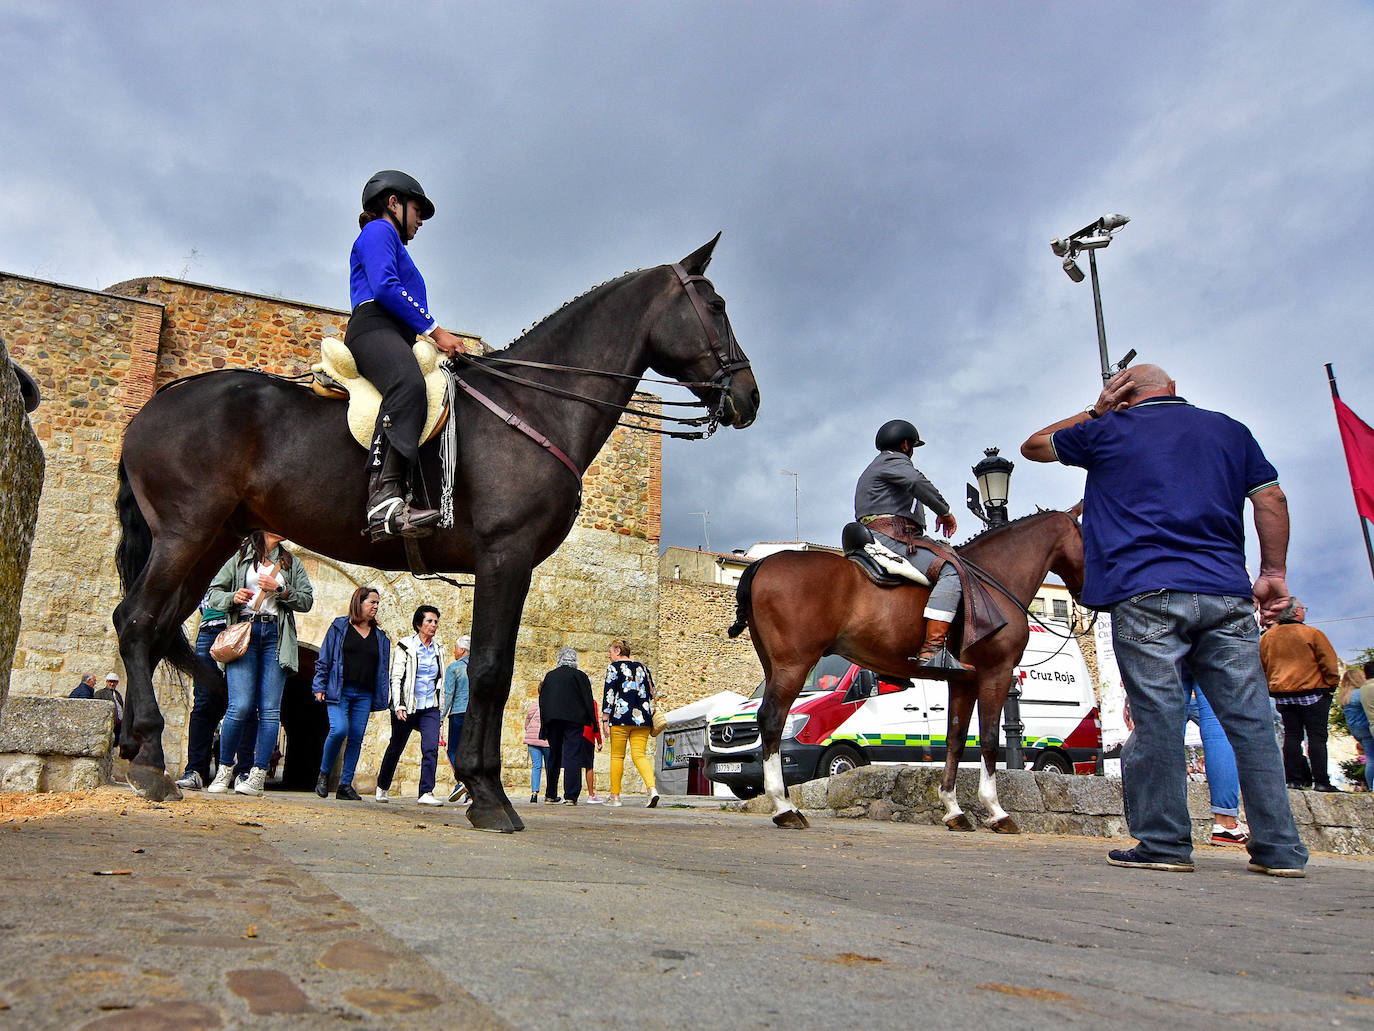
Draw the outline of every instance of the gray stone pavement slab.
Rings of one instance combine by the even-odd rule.
[[[197,796],[160,808],[129,797],[125,816],[71,816],[0,828],[6,874],[0,910],[15,976],[0,982],[0,1026],[81,1027],[71,1000],[44,1024],[29,992],[48,984],[75,994],[83,970],[98,990],[80,992],[91,1021],[125,1018],[136,1011],[99,1015],[100,1000],[205,1007],[203,1027],[245,1026],[253,997],[264,1007],[308,1004],[305,1015],[251,1015],[252,1026],[758,1028],[1132,1027],[1251,1028],[1374,1027],[1374,865],[1367,859],[1318,855],[1307,879],[1286,881],[1247,873],[1242,849],[1199,848],[1196,874],[1167,874],[1108,867],[1102,840],[1042,835],[955,834],[925,826],[825,819],[803,832],[777,831],[767,819],[699,803],[679,808],[519,806],[529,829],[507,836],[473,832],[458,807],[424,808],[410,800],[381,805],[272,794],[261,800]],[[85,868],[127,854],[134,879],[92,877]],[[413,1011],[390,1016],[366,1007],[405,1006]],[[52,881],[51,900],[34,903],[43,881]],[[145,857],[130,854],[136,840],[152,843]],[[258,936],[238,946],[247,920]]]

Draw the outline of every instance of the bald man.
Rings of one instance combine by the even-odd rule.
[[[1254,607],[1273,615],[1287,603],[1286,558],[1289,525],[1286,502],[1276,474],[1247,427],[1223,414],[1196,408],[1177,395],[1175,382],[1157,365],[1141,365],[1110,378],[1093,406],[1034,433],[1021,447],[1025,458],[1086,469],[1083,519],[1085,562],[1084,604],[1111,612],[1114,648],[1136,725],[1129,769],[1122,771],[1127,822],[1139,845],[1110,851],[1107,862],[1117,866],[1172,871],[1192,871],[1192,826],[1187,807],[1183,738],[1187,695],[1180,671],[1188,668],[1202,686],[1233,747],[1250,830],[1250,871],[1281,877],[1304,877],[1308,851],[1300,842],[1289,805],[1281,756],[1273,732]],[[1260,572],[1252,586],[1244,562],[1245,498],[1250,498],[1260,547]]]

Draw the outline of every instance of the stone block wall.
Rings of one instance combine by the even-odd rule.
[[[18,378],[11,372],[9,354],[4,339],[0,336],[0,712],[9,693],[10,675],[20,626],[22,589],[29,563],[36,527],[44,470],[44,456],[23,404]]]
[[[753,692],[764,676],[747,629],[739,638],[730,639],[725,632],[735,619],[735,592],[733,587],[666,578],[659,581],[660,604],[661,662],[654,672],[661,686],[670,691],[670,705],[675,708],[728,689],[747,695]]]
[[[111,701],[12,695],[0,717],[0,791],[88,791],[109,782],[112,762],[114,706]]]
[[[41,384],[46,402],[34,419],[49,467],[24,597],[14,665],[16,690],[39,695],[65,695],[84,673],[120,668],[110,616],[121,595],[112,553],[119,534],[114,508],[117,466],[124,426],[159,386],[184,375],[241,366],[294,375],[316,362],[321,337],[343,335],[347,312],[294,301],[158,277],[129,280],[104,291],[95,291],[0,274],[0,331]],[[537,571],[518,639],[516,673],[503,739],[508,763],[528,764],[521,740],[523,706],[565,642],[583,652],[583,667],[599,681],[609,640],[620,635],[638,642],[652,664],[657,662],[657,556],[661,516],[661,437],[617,429],[584,477],[584,506],[565,546]],[[316,591],[315,609],[297,621],[302,642],[318,646],[331,619],[345,612],[352,589],[366,582],[383,590],[382,618],[388,632],[409,633],[409,617],[419,602],[432,602],[444,611],[442,637],[450,642],[470,625],[470,591],[348,565],[302,552]],[[185,754],[185,726],[192,692],[189,679],[163,664],[154,680],[167,723],[164,744],[169,763],[178,770]],[[390,729],[385,713],[374,714],[361,770],[374,772]],[[419,777],[415,746],[397,772],[402,786]],[[652,410],[658,399],[642,393],[636,402]],[[485,349],[478,336],[467,336],[472,352]]]

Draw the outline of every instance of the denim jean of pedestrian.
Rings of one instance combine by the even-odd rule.
[[[1187,701],[1182,672],[1185,666],[1208,692],[1207,697],[1232,746],[1250,831],[1247,848],[1255,863],[1278,869],[1305,868],[1309,851],[1301,844],[1289,804],[1281,755],[1272,732],[1267,684],[1259,658],[1258,635],[1251,599],[1162,590],[1135,596],[1119,603],[1112,610],[1114,646],[1135,722],[1129,769],[1122,782],[1128,823],[1143,857],[1155,861],[1189,861],[1193,850],[1192,827],[1187,807],[1184,735]]]
[[[1240,791],[1234,753],[1222,727],[1206,698],[1202,688],[1189,678],[1191,685],[1187,705],[1187,719],[1198,725],[1204,751],[1205,773],[1209,789],[1212,813],[1239,817]]]
[[[280,722],[280,706],[286,674],[278,659],[278,633],[275,623],[254,621],[249,644],[244,655],[226,666],[229,700],[228,709],[221,732],[220,764],[231,763],[238,749],[246,720],[256,711],[258,719],[253,765],[264,770],[268,768],[276,745]]]
[[[527,745],[531,764],[531,792],[535,794],[539,792],[541,784],[541,777],[543,770],[549,761],[549,746]]]
[[[330,774],[342,746],[344,755],[339,782],[340,786],[352,784],[369,720],[374,691],[370,688],[347,682],[342,685],[340,701],[327,705],[329,728],[322,757],[320,773]]]
[[[447,719],[447,738],[446,753],[456,778],[457,775],[456,762],[457,754],[462,734],[465,717],[465,713],[451,713]]]
[[[227,693],[217,693],[210,672],[216,661],[210,656],[210,649],[218,635],[227,626],[223,621],[209,624],[201,623],[194,648],[199,661],[193,675],[193,704],[188,720],[188,755],[185,770],[197,772],[207,785],[211,779],[210,768],[215,733],[226,713]],[[246,774],[252,765],[257,723],[255,714],[246,720],[241,731],[241,747],[236,759],[236,774]]]
[[[1365,770],[1365,778],[1367,787],[1374,791],[1374,730],[1371,726],[1361,701],[1361,692],[1364,688],[1358,688],[1353,691],[1350,701],[1342,709],[1350,733],[1357,740],[1366,759]]]

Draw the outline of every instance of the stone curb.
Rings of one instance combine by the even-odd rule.
[[[1119,778],[1061,775],[1057,773],[1001,770],[995,775],[1000,802],[1023,831],[1109,838],[1128,838]],[[942,769],[904,766],[866,766],[832,778],[812,781],[789,788],[789,797],[810,816],[877,820],[940,825],[945,810],[937,795]],[[1290,801],[1301,839],[1310,849],[1341,854],[1374,854],[1374,793],[1327,794],[1308,791],[1289,791]],[[1210,843],[1212,818],[1207,785],[1191,781],[1188,786],[1188,802],[1196,844]],[[978,769],[960,768],[955,793],[970,818],[983,825],[990,814],[977,798]],[[734,806],[747,813],[770,815],[773,808],[764,796]]]

